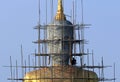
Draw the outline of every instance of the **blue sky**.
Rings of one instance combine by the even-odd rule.
[[[0,0],[0,48],[0,66],[1,82],[9,82],[7,79],[10,75],[9,69],[2,66],[7,65],[9,65],[9,57],[12,56],[13,61],[21,59],[20,58],[20,46],[22,43],[25,57],[30,54],[34,52],[34,51],[37,47],[37,45],[35,45],[31,42],[37,39],[37,31],[32,28],[37,25],[38,19],[38,0]],[[103,55],[105,65],[113,65],[114,61],[116,64],[116,75],[117,79],[116,82],[120,82],[120,72],[118,71],[120,68],[119,57],[120,59],[120,51],[119,53],[120,47],[120,36],[120,23],[119,25],[120,17],[120,0],[84,0],[84,19],[85,23],[90,24],[92,24],[91,28],[85,30],[85,37],[89,42],[89,44],[85,46],[91,50],[94,49],[95,57],[95,61],[97,65]],[[68,4],[63,6],[66,8],[64,9],[65,13],[66,14],[70,15],[71,3],[74,0],[65,0],[65,4]],[[44,17],[45,11],[45,0],[41,0],[42,2],[42,7],[41,9],[42,13],[41,20],[43,20],[42,25],[45,21],[45,15]],[[77,21],[80,22],[81,20],[81,16],[80,1],[78,0],[77,9]],[[114,68],[106,68],[106,77],[110,76],[111,77],[112,77],[113,71],[110,70]],[[55,16],[56,9],[57,3],[56,5],[57,0],[53,0],[55,4],[54,7],[54,14]],[[50,6],[47,11],[50,12]],[[50,17],[50,14],[48,14],[48,17]],[[48,24],[50,21],[49,19]],[[49,1],[51,0],[46,0]]]

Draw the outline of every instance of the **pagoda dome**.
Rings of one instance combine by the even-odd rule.
[[[57,20],[55,18],[51,24],[58,25],[70,26],[69,27],[71,26],[71,28],[73,24],[68,20]]]
[[[57,67],[59,66],[56,66],[52,67],[48,67],[32,71],[27,73],[25,77],[23,78],[26,79],[24,82],[62,82],[60,81],[65,82],[72,82],[70,81],[75,82],[98,82],[98,77],[96,73],[92,71],[88,70],[85,70],[78,67],[72,66],[61,66]]]

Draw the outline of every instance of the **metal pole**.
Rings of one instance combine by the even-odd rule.
[[[11,80],[13,78],[12,69],[12,59],[10,55],[10,68],[11,76]],[[10,81],[13,82],[13,80]]]

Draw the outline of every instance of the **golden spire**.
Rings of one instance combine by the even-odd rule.
[[[57,13],[55,17],[56,20],[66,20],[66,18],[63,12],[62,0],[58,0],[58,6]]]

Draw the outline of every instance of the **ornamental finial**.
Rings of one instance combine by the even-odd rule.
[[[57,13],[55,17],[56,20],[66,20],[66,18],[63,11],[62,0],[58,0],[58,6]]]

